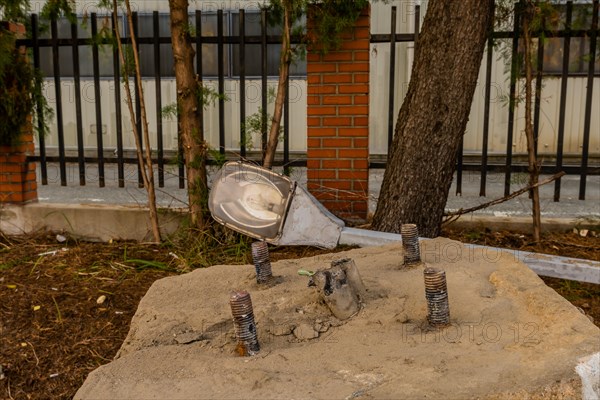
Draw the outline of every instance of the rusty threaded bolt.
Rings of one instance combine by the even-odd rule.
[[[263,241],[252,242],[251,249],[254,266],[255,266],[257,283],[261,284],[269,282],[272,278],[272,270],[270,261],[269,256],[268,244]]]
[[[449,309],[448,296],[445,271],[430,267],[424,269],[425,292],[427,303],[428,313],[427,318],[430,324],[434,326],[443,326],[449,324]]]
[[[238,341],[237,350],[241,356],[249,356],[257,354],[260,349],[257,336],[257,331],[253,313],[253,309],[250,294],[246,291],[233,291],[230,296],[230,305],[232,312],[236,336]]]
[[[418,230],[416,224],[401,224],[401,231],[402,241],[404,253],[404,265],[408,265],[413,264],[420,262],[420,255],[418,235]]]

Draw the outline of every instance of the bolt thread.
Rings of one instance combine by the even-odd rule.
[[[416,224],[401,224],[401,232],[403,248],[404,258],[404,264],[407,265],[416,263],[420,262],[420,253],[418,235],[418,230]]]
[[[447,287],[445,271],[429,267],[424,269],[425,293],[427,301],[428,314],[427,319],[431,325],[439,326],[448,325],[449,323],[449,308]]]
[[[262,240],[258,242],[253,242],[251,246],[251,250],[254,264],[256,272],[257,283],[261,284],[269,282],[272,278],[272,270],[269,255],[268,244]]]
[[[234,328],[238,344],[237,348],[240,355],[245,356],[253,355],[258,353],[260,349],[257,336],[257,331],[253,313],[253,309],[250,294],[245,291],[236,291],[231,293],[230,298],[230,305],[233,317]]]

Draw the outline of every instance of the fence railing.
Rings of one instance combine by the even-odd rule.
[[[99,187],[105,186],[105,163],[117,164],[119,187],[125,187],[124,165],[139,162],[124,147],[124,116],[121,111],[122,93],[120,88],[121,70],[118,55],[109,38],[98,35],[104,30],[123,29],[123,43],[132,44],[123,27],[115,27],[114,21],[99,28],[103,18],[94,13],[89,16],[86,29],[75,23],[68,25],[69,37],[59,37],[59,21],[51,20],[49,35],[41,35],[38,15],[31,15],[31,37],[18,43],[30,47],[35,67],[51,69],[54,86],[57,147],[55,154],[48,154],[45,137],[38,137],[38,154],[30,158],[40,164],[42,185],[48,184],[47,163],[59,163],[60,185],[67,185],[67,163],[77,163],[80,185],[86,185],[86,164],[97,164]],[[189,18],[195,30],[196,68],[199,78],[216,80],[217,91],[223,95],[226,77],[239,80],[239,124],[244,127],[248,115],[246,107],[246,82],[249,76],[260,79],[261,112],[263,120],[267,120],[268,78],[276,73],[273,48],[280,44],[280,37],[268,26],[266,11],[252,17],[251,35],[248,28],[248,15],[240,9],[235,18],[226,18],[220,10],[208,19],[198,10]],[[565,28],[543,31],[544,37],[561,39],[563,59],[560,72],[553,72],[561,81],[557,150],[552,164],[543,163],[542,174],[563,171],[580,176],[580,200],[585,198],[587,176],[600,174],[600,166],[590,164],[590,143],[594,77],[598,77],[597,59],[592,55],[580,76],[587,79],[581,158],[578,165],[564,165],[565,116],[568,82],[572,74],[569,70],[570,44],[574,38],[584,38],[589,42],[588,55],[597,54],[598,20],[598,0],[594,0],[590,27],[583,29],[572,28],[573,2],[568,2],[565,7]],[[480,195],[486,195],[486,176],[489,171],[500,171],[505,173],[504,187],[506,195],[510,191],[511,173],[527,171],[526,165],[513,157],[515,110],[515,101],[509,101],[505,154],[491,158],[489,153],[491,81],[495,42],[500,39],[511,40],[510,54],[515,60],[519,55],[521,36],[518,17],[515,13],[514,30],[493,32],[487,43],[481,155],[466,160],[460,147],[457,164],[457,193],[462,192],[462,175],[464,170],[481,171]],[[163,99],[161,84],[168,72],[168,57],[164,54],[169,51],[171,39],[160,19],[165,16],[153,11],[150,21],[146,16],[142,27],[137,12],[132,16],[138,45],[153,49],[147,63],[146,80],[153,80],[156,96],[154,106],[156,114],[155,161],[158,167],[158,186],[164,188],[164,171],[166,163],[178,161],[179,185],[184,188],[184,166],[177,155],[165,150],[162,113]],[[409,42],[418,47],[420,9],[417,5],[414,17],[415,33],[396,33],[396,7],[391,8],[391,32],[387,34],[371,34],[371,44],[390,44],[390,57],[388,91],[393,94],[397,84],[395,73],[398,59],[397,44]],[[65,130],[61,84],[63,67],[69,69],[74,83],[74,100],[77,149],[73,154],[65,151]],[[95,103],[95,153],[91,154],[84,147],[82,113],[81,80],[92,78]],[[252,158],[246,140],[244,129],[240,129],[239,151],[226,154],[225,132],[226,120],[225,101],[222,96],[218,101],[218,153],[229,158]],[[290,158],[289,94],[285,106],[282,152],[278,153],[277,163],[286,167],[307,165],[302,155]],[[540,40],[535,90],[534,127],[536,138],[539,132],[545,47]],[[109,78],[115,86],[113,97],[115,108],[114,116],[108,115],[102,104],[100,84]],[[391,146],[398,105],[390,94],[387,106],[387,142]],[[103,127],[108,117],[115,124],[116,146],[114,154],[105,148]],[[514,100],[517,96],[516,84],[521,71],[511,68],[509,98]],[[370,168],[384,168],[385,161],[372,161]],[[61,65],[61,56],[70,55],[70,66]],[[555,186],[555,201],[560,200],[560,179]],[[211,23],[214,32],[206,34],[202,24]],[[224,24],[236,24],[225,35]],[[134,93],[135,105],[139,108],[139,92]],[[206,46],[211,47],[211,57],[205,57]],[[138,170],[138,184],[142,186],[142,177]],[[140,128],[141,122],[138,111],[136,123]],[[91,61],[82,57],[84,53],[91,57]],[[260,138],[265,141],[266,128]]]

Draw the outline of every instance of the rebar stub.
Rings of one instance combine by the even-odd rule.
[[[268,244],[263,241],[252,242],[251,249],[254,266],[255,266],[257,283],[262,284],[267,283],[273,278],[271,265],[269,255]]]
[[[257,336],[257,331],[253,313],[253,309],[250,294],[246,291],[233,291],[230,295],[230,304],[233,318],[235,334],[238,341],[237,348],[238,353],[242,356],[249,356],[257,354],[260,348]]]
[[[420,253],[418,235],[418,230],[416,224],[401,224],[401,233],[403,248],[404,256],[404,260],[403,264],[406,265],[414,264],[420,262]]]
[[[430,267],[424,269],[425,292],[427,303],[428,313],[427,318],[429,323],[434,326],[443,326],[449,324],[449,308],[447,288],[446,277],[445,271]]]

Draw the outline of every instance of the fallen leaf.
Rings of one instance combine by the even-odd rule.
[[[16,289],[17,287],[18,286],[14,285],[10,284],[12,285],[7,285],[5,286],[9,289]]]
[[[41,309],[41,306],[37,305],[35,306],[33,306],[33,311],[37,311]]]

